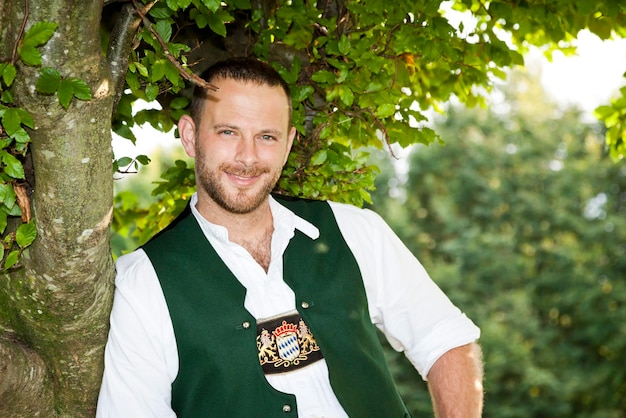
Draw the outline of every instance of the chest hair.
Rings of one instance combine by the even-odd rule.
[[[271,259],[271,243],[273,228],[270,228],[263,233],[258,239],[248,240],[243,240],[239,243],[243,248],[247,250],[254,259],[264,270],[266,272],[268,271]]]

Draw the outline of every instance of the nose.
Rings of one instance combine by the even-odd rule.
[[[242,138],[238,141],[235,158],[236,162],[240,163],[246,166],[250,166],[255,164],[258,160],[258,151],[256,142],[253,138],[245,137],[247,138]]]

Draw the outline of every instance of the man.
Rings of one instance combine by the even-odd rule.
[[[291,104],[288,86],[270,66],[253,59],[240,58],[218,63],[205,72],[203,79],[220,88],[217,92],[196,89],[191,115],[181,117],[178,127],[185,152],[195,159],[197,191],[186,210],[175,222],[140,249],[118,259],[115,297],[105,358],[105,372],[98,405],[98,417],[385,417],[409,417],[387,369],[373,324],[379,328],[396,349],[403,350],[428,383],[438,417],[479,417],[482,406],[481,366],[476,343],[480,331],[440,291],[420,265],[379,216],[370,211],[338,203],[287,199],[270,195],[290,152],[296,130],[291,124]]]

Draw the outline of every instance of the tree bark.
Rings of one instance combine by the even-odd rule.
[[[90,86],[94,98],[90,101],[73,100],[67,111],[61,107],[55,95],[43,96],[33,89],[40,69],[17,64],[19,73],[13,91],[19,105],[33,115],[36,126],[31,132],[31,149],[36,181],[33,198],[33,211],[38,233],[36,241],[24,255],[18,268],[3,275],[0,287],[0,334],[4,335],[0,340],[0,369],[3,373],[0,391],[0,416],[36,416],[85,417],[94,415],[102,369],[103,348],[106,340],[112,296],[114,271],[109,246],[109,233],[113,196],[110,120],[114,89],[111,73],[102,55],[99,31],[103,1],[86,2],[79,0],[30,0],[27,28],[39,21],[55,22],[59,25],[52,39],[42,48],[43,66],[57,68],[64,78],[80,78]],[[17,39],[15,22],[21,22],[27,2],[22,0],[2,4],[4,14],[1,21],[14,23],[2,32],[1,53]]]
[[[33,350],[27,347],[11,333],[6,331],[0,338],[0,382],[0,416],[13,417],[53,416],[54,412],[52,385],[48,375],[46,366],[40,356]],[[25,398],[34,402],[24,402]]]

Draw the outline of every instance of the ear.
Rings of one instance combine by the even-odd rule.
[[[297,132],[295,127],[293,126],[292,126],[289,133],[288,138],[287,147],[283,164],[284,165],[287,161],[289,155]]]
[[[192,118],[187,115],[183,115],[180,119],[178,123],[178,129],[182,145],[185,151],[188,156],[194,158],[195,156],[195,145],[196,129],[195,124]]]

